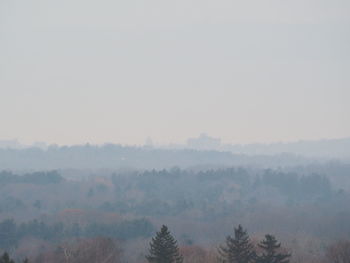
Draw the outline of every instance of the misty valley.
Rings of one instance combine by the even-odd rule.
[[[350,263],[350,0],[72,0],[0,0],[0,263]]]
[[[346,262],[333,260],[341,254],[350,251],[350,163],[331,160],[312,160],[283,156],[284,166],[277,162],[279,155],[264,157],[276,162],[270,168],[256,161],[257,157],[210,151],[190,151],[188,160],[203,158],[198,162],[186,167],[177,157],[182,153],[176,150],[162,150],[164,162],[158,161],[154,169],[124,167],[119,169],[111,167],[104,169],[97,167],[98,161],[89,162],[90,168],[80,167],[49,170],[22,169],[30,164],[19,160],[27,158],[40,167],[39,158],[51,158],[50,151],[33,150],[11,150],[12,159],[15,153],[19,158],[13,160],[22,164],[21,169],[4,170],[0,172],[0,249],[19,262],[26,260],[39,263],[64,262],[147,262],[150,243],[155,235],[161,234],[161,225],[168,227],[168,234],[173,236],[180,262],[222,262],[222,247],[230,236],[234,240],[238,227],[246,234],[256,256],[261,254],[261,243],[265,235],[276,238],[277,251],[284,251],[289,257],[277,262]],[[94,156],[90,146],[82,146],[79,150],[59,148],[54,151],[75,151],[70,158],[83,163],[92,156],[97,160],[104,154],[111,158],[116,155],[101,147],[94,147]],[[147,155],[148,161],[158,157],[158,152],[147,148],[133,149],[119,147],[115,149],[126,154],[136,163],[139,155]],[[164,168],[169,158],[167,154],[174,156],[173,161],[183,165]],[[228,162],[224,165],[216,161],[223,154]],[[266,262],[257,256],[254,262]],[[9,150],[1,150],[4,157]],[[206,164],[210,156],[214,162]]]

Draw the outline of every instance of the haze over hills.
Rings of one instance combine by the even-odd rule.
[[[128,145],[131,147],[144,147],[158,149],[186,149],[210,151],[222,151],[248,155],[274,155],[284,153],[288,153],[307,157],[328,158],[336,158],[345,159],[350,158],[350,137],[334,139],[304,140],[285,142],[281,141],[279,142],[265,143],[261,142],[242,144],[237,144],[223,143],[221,138],[212,137],[203,132],[198,137],[188,138],[185,144],[162,144],[154,143],[150,137],[146,138],[144,145]],[[50,147],[60,147],[56,144],[50,145],[44,142],[35,142],[30,145],[23,144],[17,139],[11,139],[9,140],[0,140],[0,149],[15,149],[38,148],[46,150]],[[122,145],[118,143],[105,143],[107,144]]]
[[[271,0],[175,0],[92,1],[86,0],[0,0],[0,263],[317,263],[350,263],[350,15],[350,0],[295,0],[291,1]]]
[[[228,151],[234,153],[253,155],[272,155],[284,153],[289,153],[306,157],[329,158],[335,158],[346,159],[350,158],[350,138],[313,140],[302,140],[294,142],[278,142],[266,144],[267,143],[237,144],[223,144],[219,138],[213,138],[202,133],[198,138],[190,138],[187,142],[187,146],[194,149],[205,150],[215,150]]]
[[[84,145],[61,146],[53,145],[48,146],[43,143],[37,143],[31,146],[21,145],[16,141],[4,143],[0,143],[0,169],[21,170],[60,169],[126,169],[130,168],[143,169],[166,169],[176,166],[184,168],[203,167],[253,166],[264,167],[287,167],[305,165],[320,161],[329,161],[336,160],[348,163],[350,159],[350,138],[330,140],[308,141],[302,141],[290,143],[256,144],[239,145],[223,144],[220,139],[201,134],[198,138],[190,138],[184,145],[153,145],[150,138],[145,146],[124,146],[115,144],[93,145],[88,144]]]

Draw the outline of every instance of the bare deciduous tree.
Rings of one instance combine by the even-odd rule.
[[[350,241],[338,241],[328,247],[326,251],[326,254],[327,262],[332,263],[350,263]]]
[[[105,238],[99,237],[100,238],[84,239],[76,243],[65,243],[60,245],[55,251],[41,256],[37,258],[34,262],[39,263],[45,262],[46,263],[112,263],[116,263],[121,262],[122,254],[121,250],[115,241],[109,238]]]

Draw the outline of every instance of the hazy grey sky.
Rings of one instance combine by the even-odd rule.
[[[18,138],[23,142],[44,141],[61,144],[113,142],[117,143],[142,144],[148,135],[156,142],[180,142],[204,132],[232,143],[284,141],[303,139],[350,137],[350,0],[344,0],[171,0],[94,0],[0,0],[0,139]]]

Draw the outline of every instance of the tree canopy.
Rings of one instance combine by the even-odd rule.
[[[184,258],[180,255],[178,247],[177,242],[170,232],[167,226],[163,225],[160,231],[156,233],[156,235],[150,243],[149,255],[145,258],[151,263],[182,263]]]

